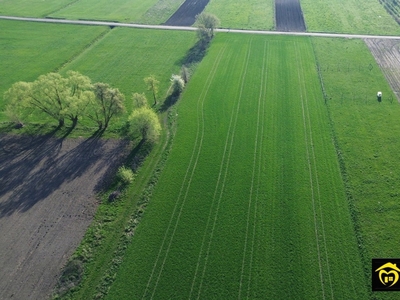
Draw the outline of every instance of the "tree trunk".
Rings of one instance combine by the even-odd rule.
[[[157,105],[157,101],[156,96],[153,90],[154,105]]]
[[[64,118],[61,118],[58,120],[59,122],[58,126],[61,127],[65,126],[64,125]]]
[[[72,118],[72,123],[73,121],[72,126],[74,128],[75,128],[77,124],[78,120],[78,116],[76,116]]]

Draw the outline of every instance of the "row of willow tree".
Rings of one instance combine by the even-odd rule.
[[[96,83],[92,84],[90,78],[75,71],[68,71],[65,77],[58,73],[50,73],[39,76],[34,82],[15,82],[4,95],[6,105],[6,116],[19,127],[24,126],[24,121],[31,115],[39,116],[43,114],[48,116],[57,121],[59,127],[64,126],[67,119],[72,123],[72,127],[76,126],[80,118],[85,117],[96,123],[99,130],[105,131],[113,118],[119,117],[126,113],[125,102],[125,97],[119,90],[106,83]],[[133,134],[140,134],[144,140],[155,141],[159,136],[161,128],[157,115],[149,106],[144,94],[134,93],[132,97],[133,103],[133,110],[128,118],[129,126]],[[149,89],[153,94],[155,104],[157,103],[156,96],[158,89],[159,82],[153,75],[144,79]]]
[[[113,118],[126,114],[125,103],[125,98],[118,88],[114,88],[106,83],[92,83],[90,78],[75,71],[68,71],[65,77],[58,73],[50,73],[39,76],[34,82],[15,82],[4,95],[6,106],[6,115],[20,127],[24,126],[24,121],[31,115],[38,116],[43,113],[57,121],[59,127],[64,126],[66,120],[72,121],[72,129],[76,126],[80,118],[85,117],[96,123],[99,131],[105,131]],[[149,107],[148,102],[144,94],[133,93],[132,98],[133,110],[128,118],[130,133],[141,135],[143,140],[153,141],[157,140],[161,130],[161,126],[157,114]],[[219,24],[218,18],[210,14],[202,13],[196,17],[198,27],[197,34],[199,39],[197,43],[192,49],[195,57],[199,53],[203,56],[210,42],[214,36],[214,30]],[[187,68],[183,66],[180,75],[171,75],[171,86],[168,92],[172,96],[177,98],[184,88],[185,84],[189,79],[190,74]],[[153,75],[144,79],[149,91],[151,91],[154,99],[154,105],[157,105],[157,97],[159,82]]]

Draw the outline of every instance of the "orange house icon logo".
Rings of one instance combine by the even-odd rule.
[[[399,278],[400,270],[398,266],[397,268],[397,263],[399,263],[400,259],[373,259],[372,278],[372,290],[375,291],[391,291],[389,290],[396,291],[394,290],[400,291],[400,285]]]

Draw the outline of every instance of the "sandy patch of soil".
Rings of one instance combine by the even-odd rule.
[[[299,0],[275,0],[275,13],[276,29],[277,31],[294,32],[305,32],[306,30],[305,22]]]
[[[195,17],[203,11],[207,4],[208,4],[209,0],[186,0],[178,9],[165,23],[165,25],[176,26],[191,26],[196,22]]]
[[[396,40],[382,39],[365,39],[364,41],[369,48],[374,57],[384,74],[392,89],[396,96],[398,101],[400,102],[400,41]]]
[[[128,150],[128,143],[124,141],[92,139],[60,139],[52,137],[34,137],[7,135],[0,135],[0,295],[0,299],[45,299],[49,297],[55,285],[63,266],[81,240],[94,215],[97,206],[95,195],[107,182],[108,175],[114,172]]]

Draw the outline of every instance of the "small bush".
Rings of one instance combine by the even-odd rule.
[[[125,186],[134,181],[135,175],[132,170],[124,166],[122,166],[118,169],[117,176],[118,180],[120,181],[123,186]]]

